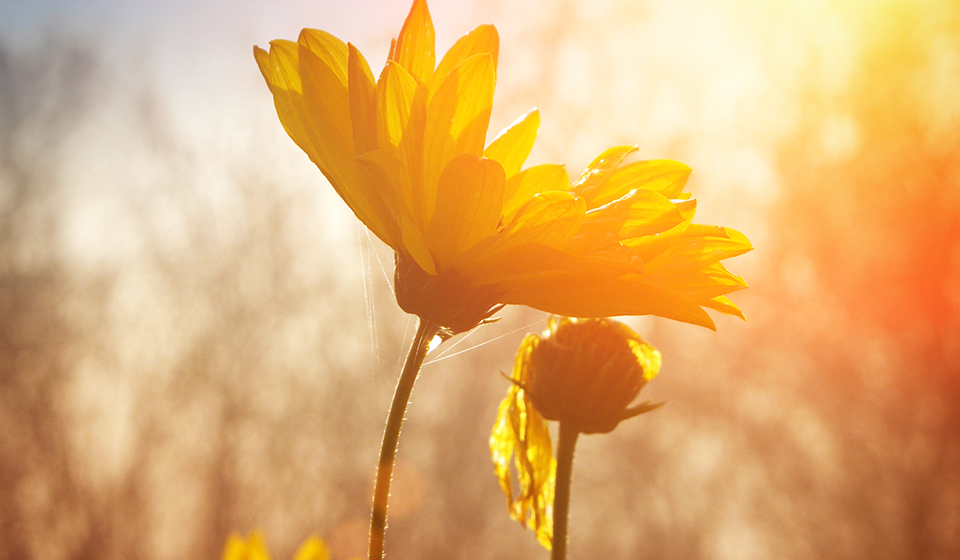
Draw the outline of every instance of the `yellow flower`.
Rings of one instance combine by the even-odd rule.
[[[626,325],[607,319],[576,319],[551,317],[547,330],[542,335],[530,334],[521,343],[511,377],[513,384],[500,405],[490,440],[491,453],[496,475],[506,496],[511,517],[532,528],[543,547],[550,548],[552,537],[552,511],[557,465],[546,420],[556,420],[582,434],[611,432],[622,420],[650,411],[660,405],[647,402],[629,407],[645,384],[660,372],[661,354]],[[520,489],[514,498],[510,467],[512,458],[514,462]]]
[[[493,25],[481,25],[456,42],[437,64],[434,49],[434,30],[425,0],[415,0],[377,80],[359,51],[328,33],[304,28],[297,42],[274,40],[268,52],[255,46],[254,53],[286,131],[319,168],[357,217],[397,253],[395,289],[400,307],[454,333],[472,328],[505,304],[524,304],[552,313],[582,317],[652,314],[715,328],[703,306],[739,316],[741,311],[723,295],[747,285],[724,268],[720,261],[752,249],[746,238],[734,230],[691,224],[696,204],[682,191],[691,170],[682,163],[665,160],[624,162],[635,147],[616,147],[602,153],[572,185],[563,166],[548,164],[522,169],[539,127],[539,112],[530,110],[485,147],[495,85],[499,38]]]
[[[250,533],[246,540],[234,533],[229,536],[222,555],[222,560],[270,560],[263,536],[258,530]],[[299,547],[292,560],[330,560],[329,550],[325,542],[317,537],[310,537]]]

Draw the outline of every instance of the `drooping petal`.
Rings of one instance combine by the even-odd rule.
[[[441,268],[442,268],[483,239],[491,237],[495,234],[501,213],[505,179],[502,168],[498,162],[467,153],[454,157],[444,169],[439,181],[436,210],[429,223],[427,241]]]
[[[491,456],[493,460],[495,473],[506,496],[511,517],[533,530],[542,546],[550,550],[552,542],[552,510],[556,471],[556,461],[553,456],[549,430],[545,421],[520,386],[515,384],[508,391],[507,397],[501,402],[490,440]],[[525,338],[518,353],[512,379],[521,385],[526,383],[525,370],[525,358],[539,342],[539,337],[531,334]],[[514,497],[511,469],[511,459],[515,466],[519,493]]]
[[[540,117],[538,109],[534,108],[520,117],[506,128],[502,130],[484,151],[484,156],[502,162],[508,180],[519,173],[533,146],[540,123]]]
[[[377,102],[376,85],[371,71],[364,57],[354,45],[348,44],[349,53],[348,60],[348,89],[351,119],[353,130],[354,150],[357,155],[362,154],[377,148]]]
[[[533,197],[538,194],[553,191],[566,191],[569,187],[569,177],[563,165],[557,164],[543,164],[531,167],[508,178],[505,193],[503,219],[504,223],[511,223],[517,211]]]
[[[496,28],[492,25],[481,25],[456,41],[443,57],[435,70],[431,84],[429,97],[432,98],[438,87],[450,72],[468,58],[477,54],[486,53],[491,55],[495,71],[497,66],[499,47],[499,37]]]
[[[617,146],[606,150],[594,159],[581,176],[571,186],[571,190],[579,196],[584,197],[587,202],[587,208],[592,209],[603,204],[602,200],[610,201],[619,198],[627,193],[631,189],[626,189],[610,199],[606,186],[613,174],[627,156],[637,150],[637,146]],[[606,195],[601,198],[596,198],[595,193],[600,193]]]
[[[433,75],[435,64],[435,33],[431,17],[425,0],[415,0],[396,40],[390,59],[400,64],[419,82],[427,84]]]
[[[433,211],[432,196],[441,172],[455,155],[465,153],[480,156],[483,152],[484,141],[492,107],[496,77],[492,57],[488,54],[478,54],[466,60],[448,74],[427,107],[426,121],[423,138],[424,160],[424,184],[427,216]]]

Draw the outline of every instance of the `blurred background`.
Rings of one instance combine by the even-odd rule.
[[[392,254],[363,229],[303,153],[284,135],[251,49],[315,26],[356,44],[378,69],[410,6],[405,0],[282,2],[1,0],[0,7],[0,559],[217,559],[229,533],[263,530],[274,559],[286,559],[312,533],[330,542],[335,560],[365,555],[368,504],[381,432],[398,367],[416,324],[396,307],[391,290]],[[718,332],[648,317],[628,320],[664,354],[664,371],[644,392],[670,404],[605,436],[581,437],[573,487],[570,557],[584,559],[951,559],[960,557],[960,5],[954,0],[536,0],[432,0],[439,52],[479,23],[495,23],[502,35],[498,88],[490,136],[535,105],[544,122],[530,163],[565,162],[574,177],[602,148],[639,143],[642,158],[677,158],[696,169],[688,186],[699,200],[698,221],[741,229],[757,250],[727,263],[752,286],[733,296],[749,321],[717,316]],[[543,329],[543,314],[516,307],[451,349],[435,351],[415,390],[399,453],[387,541],[389,558],[458,559],[547,558],[531,534],[510,520],[490,463],[487,440],[516,347],[525,332]]]

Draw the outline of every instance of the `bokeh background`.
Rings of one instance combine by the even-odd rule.
[[[406,0],[227,1],[0,0],[0,559],[217,559],[229,533],[263,530],[274,559],[286,559],[312,533],[330,542],[335,560],[364,555],[368,505],[380,435],[398,366],[415,325],[392,300],[392,255],[365,231],[281,128],[251,49],[315,26],[355,43],[378,68],[409,7]],[[644,392],[670,404],[605,436],[581,437],[573,487],[571,557],[583,559],[951,559],[960,557],[960,5],[954,0],[434,0],[431,4],[441,51],[478,23],[495,23],[502,38],[493,132],[536,105],[544,120],[531,162],[564,161],[573,175],[608,145],[639,143],[642,157],[680,159],[695,168],[689,187],[699,200],[698,221],[735,227],[748,235],[757,250],[728,263],[752,288],[734,295],[749,321],[719,316],[717,332],[648,317],[629,321],[664,352],[664,372]],[[400,448],[387,543],[388,557],[414,559],[547,558],[530,533],[509,519],[488,458],[487,439],[516,346],[525,332],[543,328],[543,314],[518,307],[449,350],[437,349],[416,388]]]

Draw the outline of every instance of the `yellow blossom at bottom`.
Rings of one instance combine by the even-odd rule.
[[[262,533],[253,530],[246,539],[234,533],[229,536],[222,555],[221,560],[271,560]],[[330,560],[329,550],[325,542],[317,537],[310,537],[299,547],[292,560]]]

